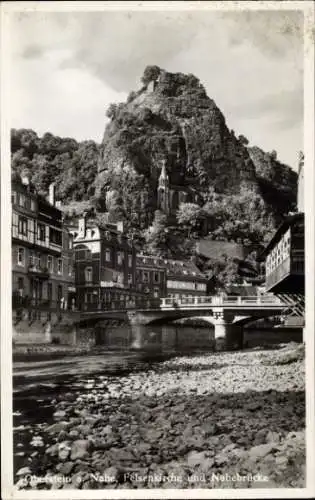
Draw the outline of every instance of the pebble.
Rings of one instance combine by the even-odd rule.
[[[75,460],[83,458],[87,456],[88,454],[88,450],[90,446],[90,442],[87,440],[77,440],[72,443],[71,450],[71,460]]]
[[[23,476],[31,473],[32,472],[30,468],[28,467],[24,467],[20,469],[19,469],[17,473],[15,474],[18,476]]]
[[[62,486],[67,488],[127,487],[122,478],[125,471],[145,471],[166,476],[172,473],[183,476],[184,486],[189,488],[188,476],[199,475],[199,480],[193,481],[193,487],[213,487],[200,479],[202,474],[206,477],[211,472],[231,472],[255,473],[262,469],[276,487],[303,487],[305,458],[304,408],[304,359],[282,364],[283,359],[294,357],[294,349],[301,349],[291,345],[280,350],[225,353],[177,357],[162,363],[144,373],[133,373],[119,377],[97,376],[79,383],[71,397],[56,402],[55,423],[43,427],[40,432],[45,436],[45,446],[39,446],[34,457],[45,469],[71,476],[73,482]],[[91,470],[112,478],[112,484],[94,485],[90,478]],[[168,487],[165,483],[147,484],[145,480],[136,481],[133,477],[133,487]],[[81,391],[83,384],[92,386],[94,391],[87,394]],[[35,433],[31,442],[42,442]]]
[[[66,416],[66,412],[63,410],[62,410],[55,412],[53,415],[53,417],[56,419],[61,419],[65,417]]]

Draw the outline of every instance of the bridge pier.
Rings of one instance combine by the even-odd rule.
[[[243,345],[243,329],[241,325],[233,324],[232,319],[225,316],[223,312],[219,313],[214,313],[214,325],[215,347],[215,351],[231,350],[242,349]]]
[[[131,338],[130,349],[139,351],[143,350],[150,351],[160,351],[162,347],[162,332],[157,333],[152,330],[149,325],[141,323],[137,323],[131,322]]]
[[[136,323],[131,323],[131,343],[130,348],[133,350],[141,350],[143,349],[145,345],[146,327],[144,324]]]

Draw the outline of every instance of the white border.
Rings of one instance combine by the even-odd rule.
[[[314,220],[315,206],[314,197],[315,187],[314,162],[314,3],[310,1],[289,1],[191,2],[128,2],[1,2],[1,47],[2,51],[1,92],[1,251],[1,390],[2,431],[1,450],[2,497],[6,499],[65,499],[144,498],[273,498],[303,498],[312,497],[315,493],[315,481],[314,466],[315,462],[314,443],[314,327],[315,323],[314,310],[314,278],[315,274],[314,257]],[[304,34],[304,131],[305,173],[306,259],[306,380],[307,415],[307,487],[303,489],[240,489],[236,490],[220,489],[207,490],[203,489],[168,490],[164,489],[120,490],[67,490],[17,491],[13,489],[12,416],[12,341],[10,333],[12,329],[11,292],[11,237],[10,222],[11,218],[10,171],[10,114],[6,98],[10,90],[10,69],[6,49],[10,43],[10,12],[42,11],[77,12],[113,10],[127,10],[144,10],[148,11],[165,10],[173,11],[186,10],[236,11],[241,10],[303,10],[305,19]]]

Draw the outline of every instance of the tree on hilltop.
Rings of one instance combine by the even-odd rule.
[[[158,66],[154,65],[150,65],[145,68],[143,75],[141,78],[141,82],[145,85],[147,85],[152,81],[153,81],[157,80],[161,72],[161,70]]]

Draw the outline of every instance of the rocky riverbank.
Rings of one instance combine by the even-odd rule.
[[[87,489],[110,488],[184,488],[305,487],[305,436],[304,354],[303,346],[294,344],[267,351],[256,350],[231,353],[221,353],[175,358],[156,365],[150,370],[119,376],[95,375],[86,380],[77,380],[67,392],[60,393],[52,402],[54,412],[51,419],[15,429],[16,472],[15,477],[18,489],[77,488]]]

